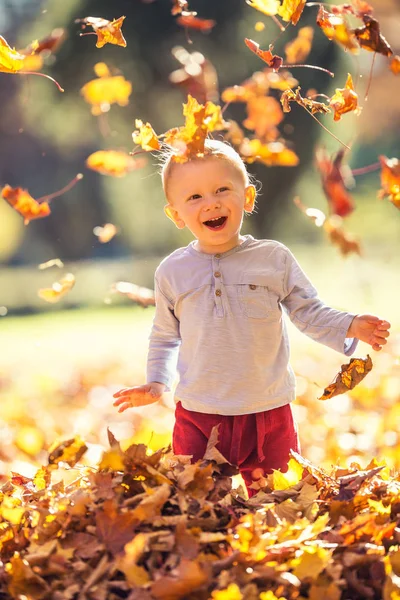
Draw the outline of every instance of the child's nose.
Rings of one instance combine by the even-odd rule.
[[[205,196],[205,202],[204,206],[205,210],[210,210],[221,207],[220,201],[218,197],[212,194]]]

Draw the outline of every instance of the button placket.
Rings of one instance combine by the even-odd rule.
[[[221,256],[220,254],[216,254],[213,258],[212,263],[214,289],[214,293],[217,316],[222,317],[224,314],[223,303],[222,299],[223,293],[223,287],[220,268],[219,267],[219,260]]]

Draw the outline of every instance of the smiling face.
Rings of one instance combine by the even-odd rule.
[[[175,224],[179,228],[187,227],[198,240],[198,250],[208,253],[225,252],[239,245],[240,235],[244,212],[253,212],[255,197],[255,188],[251,185],[247,185],[242,171],[235,164],[223,157],[215,156],[192,160],[182,164],[175,163],[171,168],[165,185],[167,197],[169,202],[165,208],[166,214]]]

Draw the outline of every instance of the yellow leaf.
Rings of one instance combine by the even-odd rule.
[[[324,570],[330,561],[332,552],[326,549],[320,547],[304,546],[302,549],[302,553],[300,557],[292,560],[290,565],[293,570],[293,574],[301,580],[309,578],[316,579],[320,573]]]
[[[16,434],[14,441],[17,447],[31,456],[36,456],[43,448],[45,440],[42,432],[38,428],[30,426],[24,426],[19,428]]]
[[[280,0],[246,0],[247,4],[266,15],[271,16],[276,15],[280,6]]]
[[[68,273],[57,282],[53,283],[52,288],[43,288],[38,290],[38,296],[44,300],[50,303],[55,303],[59,301],[63,296],[71,290],[75,283],[75,277],[72,273]]]
[[[139,129],[133,132],[132,137],[135,144],[139,144],[144,150],[148,151],[159,150],[160,146],[157,136],[150,123],[143,124],[142,121],[137,119],[135,122],[135,126]]]
[[[243,596],[241,592],[239,587],[235,583],[231,583],[227,588],[220,590],[216,590],[211,593],[211,598],[214,600],[243,600]]]
[[[129,103],[129,99],[132,89],[132,84],[121,75],[111,76],[108,67],[103,63],[98,63],[95,67],[95,72],[98,78],[90,81],[81,88],[81,92],[86,102],[92,105],[92,113],[96,116],[109,111],[111,105],[115,103],[121,106],[125,106]]]
[[[293,25],[297,24],[300,18],[304,8],[306,4],[306,0],[283,0],[283,5],[279,8],[278,13],[285,21],[290,21]]]
[[[288,470],[285,474],[277,470],[273,470],[273,474],[272,478],[274,490],[283,490],[296,484],[302,479],[303,467],[292,458],[288,462]]]

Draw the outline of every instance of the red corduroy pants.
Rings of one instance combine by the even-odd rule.
[[[192,463],[203,458],[212,428],[219,423],[219,441],[216,447],[228,461],[238,467],[251,497],[256,492],[249,488],[253,480],[259,476],[261,468],[265,474],[271,473],[274,468],[286,472],[290,449],[300,452],[300,448],[296,423],[293,418],[291,405],[287,404],[281,407],[258,413],[241,415],[224,415],[210,414],[186,410],[179,401],[175,410],[175,422],[172,441],[174,454],[181,455],[192,455]]]

